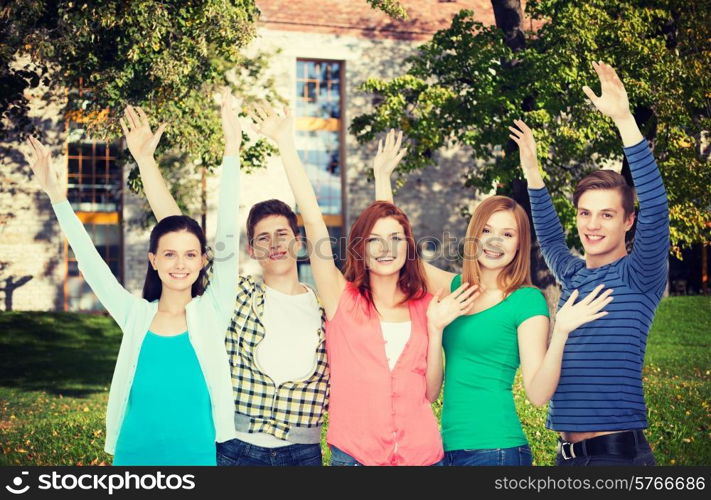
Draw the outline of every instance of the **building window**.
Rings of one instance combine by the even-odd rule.
[[[121,196],[122,170],[116,165],[117,145],[101,142],[67,143],[68,175],[68,197],[75,211],[88,212],[119,212],[121,207]]]
[[[84,225],[98,251],[104,259],[115,276],[122,282],[122,168],[116,163],[117,145],[98,141],[91,142],[68,142],[67,151],[68,199],[78,217]],[[65,256],[66,270],[64,286],[64,310],[69,311],[103,311],[103,308],[80,273],[75,255],[65,239]]]
[[[344,256],[341,239],[344,232],[344,214],[345,198],[343,164],[344,142],[343,103],[344,63],[339,61],[309,60],[297,60],[295,121],[297,150],[316,193],[318,202],[329,230],[337,263],[340,267]],[[308,260],[303,256],[299,261],[299,274],[302,281],[313,283]]]

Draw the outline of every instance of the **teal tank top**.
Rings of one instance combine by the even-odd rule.
[[[113,465],[216,465],[215,430],[212,415],[211,401],[205,379],[187,332],[174,336],[160,336],[148,330],[142,345],[126,411],[117,442]]]

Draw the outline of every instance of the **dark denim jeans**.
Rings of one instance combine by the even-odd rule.
[[[363,466],[364,464],[360,463],[354,458],[341,450],[335,446],[329,445],[331,452],[331,457],[330,466]],[[430,465],[433,466],[444,466],[444,459],[438,462]]]
[[[217,443],[217,466],[322,466],[322,459],[320,444],[296,444],[275,448],[268,448],[256,446],[237,439],[233,439],[223,443]]]
[[[454,450],[445,452],[445,464],[448,466],[532,466],[532,454],[528,444],[517,447],[490,449],[470,449]]]
[[[561,466],[654,466],[656,463],[653,453],[649,444],[644,437],[640,438],[635,446],[631,446],[629,450],[634,450],[634,455],[629,457],[618,455],[608,454],[604,454],[588,456],[579,456],[574,458],[564,459],[560,450],[556,457],[556,465]]]

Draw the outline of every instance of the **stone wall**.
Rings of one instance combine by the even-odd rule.
[[[0,142],[0,310],[54,310],[63,308],[63,287],[65,271],[64,252],[64,242],[47,196],[34,179],[26,155],[30,149],[16,137]],[[64,155],[64,123],[59,114],[60,103],[53,99],[43,100],[40,91],[30,97],[30,117],[43,131],[40,140],[52,150],[53,161],[57,167],[67,165]]]

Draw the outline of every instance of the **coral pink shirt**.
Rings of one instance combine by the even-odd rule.
[[[441,460],[444,454],[438,424],[426,395],[426,369],[428,342],[426,309],[432,296],[428,294],[424,298],[408,302],[412,329],[410,337],[392,372],[389,368],[378,314],[349,282],[342,295],[335,316],[326,323],[326,344],[331,380],[327,442],[343,451],[365,465],[431,465]]]

